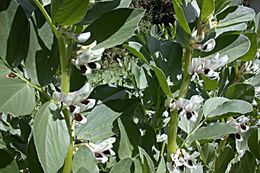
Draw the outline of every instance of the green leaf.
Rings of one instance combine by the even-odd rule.
[[[243,6],[238,6],[238,8],[234,11],[230,13],[227,14],[224,19],[219,19],[219,16],[217,17],[219,22],[217,27],[224,27],[236,24],[253,20],[255,16],[255,14],[254,9]],[[230,10],[228,9],[226,9],[223,13],[226,11]],[[232,8],[234,7],[230,7],[228,8]]]
[[[154,173],[155,171],[153,162],[149,155],[145,152],[145,150],[140,147],[139,148],[138,146],[139,150],[140,159],[142,167],[142,172],[145,173]]]
[[[100,100],[104,103],[110,100],[120,99],[124,99],[124,98],[126,94],[126,89],[124,87],[109,85],[101,85],[94,88],[94,89],[89,97],[92,98],[97,99],[95,100]]]
[[[240,35],[222,35],[216,38],[216,45],[213,51],[212,51],[208,53],[203,53],[202,56],[203,57],[207,56],[214,53],[219,53],[220,57],[227,55],[228,57],[228,62],[226,63],[229,63],[237,59],[245,54],[249,51],[250,45],[250,41],[246,36]]]
[[[125,173],[132,173],[133,167],[134,166],[133,163],[134,163],[132,159],[128,158],[124,158],[126,159],[120,160],[116,165],[115,164],[112,168],[109,173],[118,173],[123,171]]]
[[[124,49],[125,48],[138,58],[147,64],[150,64],[148,62],[142,53],[138,50],[133,47],[131,46],[133,45],[123,45]],[[140,44],[135,42],[134,42],[133,44]]]
[[[51,102],[46,102],[40,109],[37,113],[34,120],[33,131],[33,136],[36,149],[38,157],[44,172],[57,172],[62,166],[68,150],[70,138],[66,124],[65,120],[61,120],[56,117],[59,112],[57,105]]]
[[[83,87],[85,83],[85,82],[87,79],[85,75],[82,75],[81,71],[77,68],[75,67],[77,66],[73,66],[71,67],[70,82],[70,91],[76,91]]]
[[[34,11],[37,7],[37,6],[34,2],[33,0],[17,0],[19,4],[23,9],[28,19],[29,19]]]
[[[242,31],[246,30],[247,26],[247,24],[245,23],[240,23],[238,24],[237,24],[225,27],[220,28],[216,27],[218,28],[215,28],[216,36],[217,37],[223,33],[227,32],[236,31]]]
[[[131,70],[135,81],[135,83],[138,89],[139,88],[141,90],[145,89],[147,86],[147,82],[143,68],[138,66],[134,61],[132,61],[130,62],[131,66]]]
[[[216,152],[213,145],[210,143],[205,143],[202,147],[200,153],[200,157],[202,158],[203,162],[207,164],[208,165],[213,159],[215,155],[215,151]]]
[[[205,19],[209,17],[214,11],[214,0],[203,0],[203,2],[201,12],[201,19]]]
[[[85,168],[88,172],[93,173],[97,173],[99,172],[98,168],[96,164],[96,159],[94,155],[88,147],[84,146],[80,146],[76,153],[74,155],[72,165],[72,171],[75,173],[77,173],[81,168]]]
[[[248,83],[256,87],[259,86],[260,86],[260,73],[257,73],[256,75],[248,80]]]
[[[11,1],[7,10],[3,11],[0,11],[0,16],[1,26],[5,26],[4,27],[0,27],[0,39],[1,37],[0,46],[0,57],[7,61],[10,66],[15,67],[19,65],[22,60],[26,57],[28,49],[29,39],[29,26],[28,21],[24,12],[22,8],[18,7],[18,3],[15,1]]]
[[[209,78],[202,74],[201,76],[206,90],[213,90],[213,91],[217,89],[218,87],[218,83],[217,79],[213,80],[210,80]]]
[[[162,59],[159,55],[160,60],[159,58],[158,60],[158,67],[163,71],[166,76],[166,77],[170,76],[171,81],[175,84],[180,82],[176,76],[182,74],[182,55],[183,53],[181,45],[175,42],[168,41],[164,41],[160,44],[159,51],[160,51],[162,55]]]
[[[215,14],[219,13],[219,12],[225,8],[232,0],[215,0]]]
[[[28,145],[27,146],[27,156],[28,166],[31,173],[44,173],[39,160],[37,154],[37,152],[35,146],[33,136],[29,141]]]
[[[241,100],[231,100],[221,97],[213,97],[215,98],[211,98],[206,101],[203,107],[203,113],[207,118],[208,119],[217,119],[229,116],[231,116],[227,113],[233,113],[244,114],[252,111],[253,109],[252,105],[245,101]]]
[[[72,25],[78,23],[85,15],[87,11],[89,3],[89,0],[72,0],[74,1],[68,0],[52,0],[51,5],[51,17],[54,24],[63,25]]]
[[[0,161],[0,168],[4,168],[10,164],[11,164],[11,163],[14,159],[12,155],[7,151],[2,149],[0,149],[0,156],[1,154]]]
[[[161,157],[161,159],[158,166],[156,173],[165,173],[166,171],[166,167],[164,157]]]
[[[252,154],[259,160],[260,158],[260,141],[259,134],[260,136],[259,129],[253,129],[253,133],[252,131],[251,135],[248,140],[248,146]]]
[[[84,17],[79,23],[80,24],[89,24],[91,23],[98,18],[107,12],[111,11],[115,9],[122,8],[126,8],[130,5],[131,1],[132,0],[115,0],[111,1],[96,1],[96,3],[89,9]]]
[[[138,9],[119,8],[121,9],[116,9],[112,11],[110,11],[104,14],[97,19],[86,28],[85,32],[91,32],[91,36],[87,42],[87,44],[89,44],[96,40],[98,44],[94,47],[97,49],[102,47],[106,49],[121,44],[126,40],[132,36],[137,28],[139,22],[144,14],[144,10]]]
[[[78,138],[83,138],[94,142],[99,140],[106,139],[110,137],[114,134],[112,130],[114,120],[118,118],[120,115],[120,113],[114,111],[105,105],[102,104],[97,106],[91,111],[87,117],[87,123],[81,125],[80,127],[76,128],[76,129],[75,133]]]
[[[246,151],[241,160],[241,166],[244,173],[255,173],[256,161],[253,155],[248,151]]]
[[[8,165],[4,168],[0,169],[0,173],[19,173],[19,170],[17,165],[16,160],[14,160],[11,162],[12,163]],[[2,154],[1,156],[3,157]]]
[[[118,155],[121,160],[125,158],[130,158],[135,157],[133,156],[137,154],[137,146],[141,145],[140,144],[140,136],[139,131],[136,125],[129,119],[118,119],[118,124],[120,132],[120,140],[119,144]]]
[[[31,78],[32,82],[42,86],[44,86],[52,82],[59,64],[58,47],[57,40],[55,39],[50,27],[49,26],[47,22],[45,22],[43,26],[33,26],[32,21],[31,23],[30,42],[29,49],[27,57],[25,61],[25,67],[29,77]]]
[[[184,30],[186,33],[191,34],[191,31],[185,17],[185,15],[182,8],[178,2],[176,1],[178,0],[172,0],[174,8],[174,10],[176,14],[177,19],[180,25]]]
[[[7,78],[9,79],[0,79],[0,112],[10,112],[14,114],[15,115],[23,115],[30,114],[33,110],[35,106],[35,101],[34,90],[28,84],[21,80],[17,79],[13,79]]]
[[[0,60],[0,79],[5,77],[7,75],[11,73],[11,70],[6,66],[2,60]]]
[[[199,128],[198,130],[191,134],[190,139],[189,137],[188,142],[190,145],[193,141],[197,140],[208,139],[220,139],[226,135],[227,134],[235,133],[237,132],[236,128],[233,127],[228,124],[218,123],[207,126]]]
[[[257,52],[258,45],[257,44],[257,34],[252,32],[253,33],[244,33],[245,37],[246,35],[250,41],[251,44],[250,47],[249,51],[241,57],[240,56],[239,60],[244,61],[249,61],[254,59]]]
[[[173,98],[173,96],[171,92],[170,87],[169,87],[165,76],[162,70],[159,68],[153,65],[152,66],[152,67],[156,75],[162,89],[166,95],[172,98]]]
[[[244,84],[240,83],[242,84],[234,84],[230,86],[227,90],[225,94],[225,97],[231,99],[238,99],[246,101],[250,103],[253,101],[255,93],[254,88],[252,85],[248,84]]]
[[[233,158],[234,156],[234,152],[230,146],[225,147],[223,150],[222,150],[220,154],[217,158],[216,162],[215,171],[219,173],[224,173],[229,163]]]

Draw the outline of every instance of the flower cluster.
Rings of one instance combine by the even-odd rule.
[[[77,59],[75,60],[73,60],[73,62],[75,65],[81,72],[84,75],[90,74],[92,70],[96,70],[100,69],[101,65],[95,62],[100,60],[103,52],[104,52],[104,48],[96,49],[98,50],[93,50],[97,43],[95,40],[93,43],[87,46],[82,46],[80,50],[77,51]]]
[[[88,97],[90,94],[92,90],[92,89],[89,83],[86,83],[80,90],[73,92],[68,93],[68,95],[67,95],[63,92],[59,92],[55,91],[53,94],[53,99],[57,101],[60,105],[61,106],[65,106],[74,116],[77,121],[80,121],[85,122],[86,120],[84,116],[80,116],[82,115],[80,113],[92,108],[95,104],[95,100],[93,99],[88,99]]]
[[[241,133],[244,133],[248,131],[249,129],[249,128],[246,124],[249,120],[249,118],[248,118],[244,115],[241,116],[236,119],[236,120],[232,118],[231,120],[226,123],[229,124],[237,129],[237,133],[235,135],[236,140],[239,142],[243,141],[243,137],[242,139]]]
[[[76,59],[72,59],[72,61],[76,67],[80,70],[83,75],[85,75],[90,74],[92,70],[97,70],[101,68],[101,65],[95,62],[100,60],[103,52],[104,52],[104,48],[102,48],[94,50],[93,48],[96,46],[97,42],[95,41],[89,45],[85,46],[81,46],[81,48],[75,53],[77,54]],[[87,41],[90,37],[91,36],[90,32],[83,33],[79,34],[75,34],[67,32],[65,32],[67,38],[70,38],[79,43],[83,43]]]
[[[203,100],[203,98],[202,97],[198,95],[193,95],[190,100],[186,99],[180,98],[177,102],[171,103],[171,100],[166,100],[165,105],[165,106],[167,109],[164,113],[163,112],[164,116],[168,117],[170,112],[177,108],[178,112],[179,115],[185,117],[189,120],[193,121],[197,121],[196,120],[198,116],[198,113],[196,112],[200,107],[200,105]]]
[[[188,73],[192,76],[192,80],[195,80],[193,79],[198,78],[198,74],[202,73],[206,76],[211,79],[215,79],[218,78],[219,74],[218,72],[215,72],[215,70],[227,64],[228,60],[228,56],[226,55],[220,58],[219,57],[219,53],[218,53],[212,58],[203,58],[205,59],[199,58],[193,58],[188,68]]]
[[[195,152],[191,155],[190,155],[185,151],[187,150],[182,149],[178,149],[175,154],[170,154],[172,162],[167,162],[166,164],[168,169],[170,173],[178,173],[185,172],[188,168],[188,170],[196,168],[196,165],[194,164],[195,160],[195,158],[199,156],[200,154],[197,152]]]
[[[115,154],[116,153],[112,150],[113,146],[112,144],[117,140],[113,137],[112,137],[110,138],[109,138],[97,144],[91,143],[93,142],[86,143],[86,145],[94,154],[96,158],[96,161],[99,163],[104,163],[108,161],[108,157],[105,155],[109,155],[114,156]]]

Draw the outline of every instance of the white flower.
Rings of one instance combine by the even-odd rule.
[[[205,52],[209,52],[213,50],[216,44],[215,40],[212,38],[210,39],[201,46],[201,50]]]
[[[175,106],[178,110],[178,114],[181,116],[185,116],[188,120],[195,121],[196,121],[197,117],[198,117],[198,113],[195,111],[198,110],[200,107],[200,105],[203,100],[203,98],[202,97],[198,95],[193,95],[190,100],[185,99],[181,98],[175,103]]]
[[[86,83],[80,90],[73,92],[68,93],[68,95],[67,95],[63,92],[59,92],[55,91],[53,94],[53,99],[57,101],[60,105],[64,105],[73,115],[78,117],[77,118],[82,120],[85,118],[79,116],[78,114],[92,108],[95,104],[95,100],[93,99],[88,99],[88,97],[90,94],[92,90],[92,89],[89,83]]]
[[[215,70],[223,66],[227,63],[228,59],[228,56],[226,55],[220,58],[219,57],[219,53],[218,53],[212,58],[206,59],[203,64],[202,66],[203,66],[202,70],[205,76],[206,76],[211,79],[215,79],[218,78],[219,75],[217,71],[216,73]]]
[[[91,34],[90,32],[83,33],[79,34],[74,34],[67,32],[65,33],[67,37],[72,39],[76,41],[76,42],[83,43],[85,42],[90,38]]]
[[[162,142],[167,140],[168,139],[168,135],[167,134],[163,134],[161,135],[156,135],[156,141],[158,142]]]
[[[215,79],[218,78],[219,74],[218,72],[215,72],[215,70],[227,64],[228,60],[228,56],[226,55],[220,58],[219,57],[219,53],[218,53],[212,58],[203,58],[205,59],[197,58],[193,58],[188,68],[188,72],[191,76],[192,77],[191,80],[195,80],[193,79],[198,78],[198,74],[202,73],[206,76],[211,79]]]
[[[175,154],[171,154],[170,157],[171,155],[172,162],[167,162],[166,164],[168,169],[170,173],[176,173],[185,172],[188,168],[188,170],[196,168],[196,165],[194,164],[195,158],[199,156],[200,154],[197,152],[195,152],[191,155],[190,155],[183,149],[178,149]]]
[[[86,143],[86,145],[95,155],[97,162],[102,163],[104,163],[108,161],[108,159],[106,155],[106,154],[113,155],[111,156],[115,155],[115,152],[112,150],[113,146],[112,144],[117,140],[113,137],[112,137],[110,138],[109,138],[105,140],[100,143],[96,144],[92,143],[93,142]]]
[[[236,119],[236,120],[232,118],[232,119],[227,122],[227,124],[229,124],[237,129],[237,133],[235,134],[234,134],[237,141],[241,142],[242,140],[243,142],[243,136],[242,138],[241,133],[244,133],[248,131],[249,129],[249,128],[246,124],[249,120],[249,118],[248,118],[244,115],[241,116]]]
[[[75,65],[80,71],[81,69],[81,73],[85,75],[90,74],[92,70],[97,70],[101,68],[101,65],[95,62],[100,60],[103,52],[104,52],[104,48],[101,48],[96,50],[92,50],[95,45],[96,45],[96,41],[94,41],[91,45],[87,46],[82,46],[81,50],[80,50],[76,53],[78,54],[77,58],[74,63],[75,63]]]

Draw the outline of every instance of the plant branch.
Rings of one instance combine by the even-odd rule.
[[[56,37],[58,37],[58,34],[56,26],[53,24],[51,19],[47,12],[44,8],[42,4],[37,0],[33,0],[42,13],[46,20],[50,26]]]

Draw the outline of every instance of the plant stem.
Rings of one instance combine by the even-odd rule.
[[[46,20],[50,26],[52,30],[56,37],[58,37],[58,34],[56,26],[53,24],[51,19],[47,12],[44,8],[42,4],[37,0],[33,0],[42,13]]]
[[[175,110],[171,112],[171,117],[169,125],[168,137],[167,156],[167,161],[170,162],[171,160],[170,154],[171,156],[171,154],[176,152],[176,143],[178,128],[178,124],[179,118],[177,109],[175,109]],[[188,67],[190,63],[191,59],[192,50],[188,43],[186,49],[184,56],[185,63],[184,70],[184,76],[181,85],[179,94],[177,98],[177,99],[181,98],[185,98],[187,93],[190,82],[190,76],[188,72]]]
[[[70,74],[69,61],[67,55],[66,45],[65,38],[61,35],[57,37],[59,46],[59,51],[61,67],[62,82],[61,83],[61,91],[67,94],[69,93],[70,89]],[[63,173],[71,173],[72,167],[73,148],[73,139],[71,127],[70,121],[71,123],[70,116],[68,110],[64,110],[64,115],[70,137],[70,141],[68,150],[67,155],[65,159],[64,167],[63,169]]]

